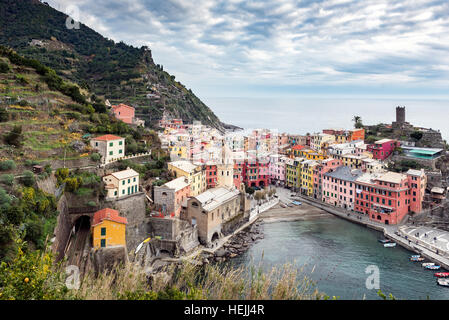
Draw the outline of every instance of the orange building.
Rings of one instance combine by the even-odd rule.
[[[133,107],[123,104],[118,104],[120,105],[115,105],[111,107],[115,117],[120,120],[124,122],[129,124],[133,124],[133,120],[135,115],[135,110]]]
[[[118,211],[110,208],[106,208],[95,212],[93,219],[92,230],[93,246],[95,249],[103,247],[122,245],[125,246],[126,244],[126,229],[127,219],[124,217],[120,217]]]
[[[350,130],[350,137],[349,141],[364,140],[365,138],[365,129],[361,128],[363,129],[356,129]]]

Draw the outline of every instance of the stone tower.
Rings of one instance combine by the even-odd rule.
[[[400,107],[399,105],[396,109],[396,124],[399,125],[400,125],[405,123],[405,107]]]

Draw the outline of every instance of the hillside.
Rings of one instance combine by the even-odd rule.
[[[91,158],[92,149],[89,145],[89,139],[92,134],[116,134],[126,137],[127,146],[125,152],[130,153],[143,152],[150,149],[159,147],[160,143],[156,133],[151,131],[137,130],[111,116],[102,101],[85,98],[91,94],[85,90],[81,90],[76,85],[62,80],[53,70],[42,65],[39,61],[22,57],[11,50],[0,46],[0,135],[2,139],[0,143],[0,160],[12,159],[19,165],[16,172],[20,172],[20,165],[34,163],[50,164],[54,167],[62,167],[63,163],[70,167],[96,164]]]
[[[199,120],[216,128],[223,129],[223,125],[212,111],[191,92],[171,75],[164,71],[162,66],[154,63],[150,50],[146,47],[138,48],[104,38],[98,33],[82,24],[78,30],[66,28],[66,15],[36,0],[1,0],[0,5],[0,44],[14,48],[19,54],[37,59],[53,69],[62,77],[76,83],[98,96],[108,100],[112,103],[123,102],[134,106],[138,117],[147,120],[147,125],[154,125],[155,121],[161,118],[164,112],[169,115],[181,118],[188,122]]]

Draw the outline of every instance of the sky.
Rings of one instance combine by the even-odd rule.
[[[136,46],[149,46],[156,64],[162,64],[166,71],[176,76],[177,80],[193,90],[200,98],[221,97],[278,97],[301,95],[332,96],[408,96],[449,97],[449,0],[274,0],[254,1],[226,0],[76,0],[45,0],[53,7],[74,17],[108,38]]]

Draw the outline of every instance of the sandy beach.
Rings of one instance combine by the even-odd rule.
[[[284,208],[278,205],[260,214],[260,218],[259,219],[265,223],[270,223],[274,222],[287,221],[306,220],[319,218],[326,217],[334,217],[325,211],[307,204],[303,203],[302,205],[289,207]]]

